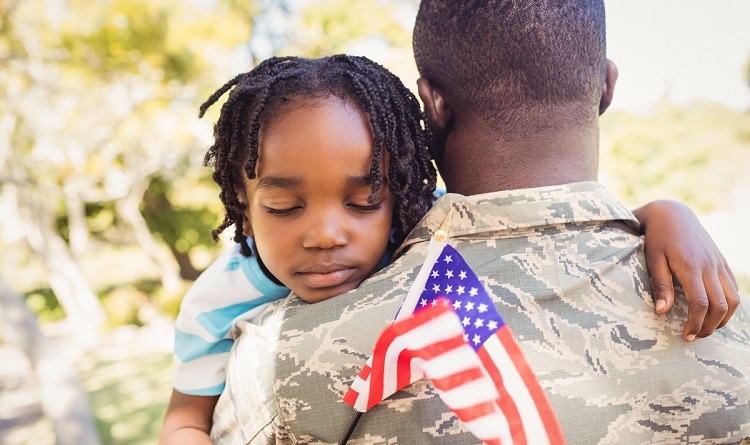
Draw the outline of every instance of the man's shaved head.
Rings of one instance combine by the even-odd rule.
[[[520,135],[540,128],[582,124],[595,120],[598,115],[598,105],[606,72],[605,10],[601,0],[424,0],[420,4],[413,36],[415,58],[420,74],[445,95],[451,104],[478,115],[496,130]]]

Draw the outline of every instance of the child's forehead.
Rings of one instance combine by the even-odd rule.
[[[374,154],[373,136],[367,116],[352,104],[337,97],[329,97],[312,101],[298,102],[295,107],[290,107],[262,129],[259,139],[258,165],[262,168],[264,162],[272,162],[280,164],[272,168],[294,168],[298,162],[313,163],[319,158],[342,162],[355,157],[370,165]]]
[[[268,119],[259,129],[259,141],[261,146],[269,136],[279,136],[279,130],[283,131],[287,137],[291,131],[304,127],[306,132],[298,134],[303,137],[312,137],[319,136],[327,130],[337,130],[346,135],[346,130],[353,128],[368,134],[372,140],[372,132],[368,114],[352,101],[335,96],[300,98],[287,102],[273,113],[273,117]]]

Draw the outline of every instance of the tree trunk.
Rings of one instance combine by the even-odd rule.
[[[48,273],[48,283],[64,310],[78,338],[86,343],[97,336],[99,328],[105,320],[105,314],[100,302],[92,290],[82,270],[65,242],[55,230],[53,225],[54,213],[45,203],[44,198],[38,196],[41,192],[21,186],[18,191],[21,195],[18,202],[22,207],[21,212],[25,214],[26,238],[34,251],[39,254]]]
[[[74,255],[78,257],[82,256],[88,249],[89,243],[89,231],[86,223],[85,204],[80,194],[79,187],[75,184],[65,184],[64,191],[69,233],[69,242],[70,248]]]
[[[54,211],[49,203],[56,200],[49,196],[49,191],[41,190],[41,186],[32,182],[23,174],[15,176],[19,169],[17,165],[11,162],[12,152],[11,136],[16,124],[16,119],[7,117],[0,118],[0,172],[8,175],[8,180],[3,186],[3,197],[8,206],[3,220],[13,229],[3,234],[9,238],[25,238],[34,251],[39,254],[48,273],[48,283],[69,318],[75,334],[79,340],[89,341],[97,336],[99,328],[105,319],[104,311],[98,299],[89,286],[88,282],[65,242],[54,229]]]
[[[188,253],[179,251],[173,243],[169,243],[169,248],[173,255],[179,266],[180,272],[180,277],[185,280],[195,281],[201,273],[201,272],[193,266],[190,257]]]
[[[35,318],[26,306],[21,296],[11,290],[5,281],[0,276],[0,332],[7,343],[21,348],[28,357],[38,377],[40,388],[40,399],[43,412],[52,422],[57,445],[101,444],[94,424],[86,391],[81,382],[74,367],[66,361],[53,341],[42,334],[37,326]]]
[[[194,267],[190,258],[189,253],[180,251],[176,246],[176,236],[163,236],[164,241],[168,246],[179,266],[180,277],[185,280],[196,281],[201,272]],[[143,206],[147,214],[155,215],[159,212],[173,212],[173,207],[167,195],[161,192],[155,193],[150,193],[146,192],[143,197]]]
[[[157,267],[159,271],[163,288],[170,293],[181,289],[181,280],[173,261],[160,250],[155,239],[152,235],[145,220],[140,212],[139,208],[148,184],[148,180],[142,180],[134,185],[126,196],[117,200],[115,203],[116,211],[133,230],[139,245],[144,252],[152,261]]]

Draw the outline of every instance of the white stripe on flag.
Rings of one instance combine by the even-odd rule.
[[[367,385],[366,381],[357,376],[351,386],[352,389],[360,394],[362,394],[363,390],[365,390]]]
[[[505,388],[515,403],[522,420],[523,426],[527,439],[527,443],[537,445],[549,444],[549,440],[543,423],[536,406],[529,392],[512,360],[496,335],[492,335],[484,344],[483,347],[496,364],[502,376]]]
[[[369,391],[370,387],[369,383],[369,379],[365,382],[367,383],[359,393],[354,406],[353,407],[356,411],[361,412],[367,412],[367,406],[369,395]]]
[[[434,264],[438,259],[442,251],[446,244],[431,237],[426,256],[421,268],[417,276],[414,280],[395,317],[395,321],[411,316],[415,310],[431,271]]]
[[[441,395],[446,405],[453,409],[461,409],[473,406],[480,402],[489,401],[494,401],[499,396],[493,382],[489,378],[471,381],[449,390],[443,391]]]
[[[467,422],[463,422],[467,428],[481,440],[489,439],[493,439],[499,436],[503,445],[514,445],[506,417],[499,412],[490,415],[481,417]]]
[[[440,379],[456,373],[462,371],[476,367],[480,364],[475,352],[470,346],[462,347],[457,348],[435,357],[425,362],[422,367],[430,379]]]
[[[424,360],[417,357],[413,357],[410,362],[410,371],[411,379],[412,383],[418,380],[420,380],[424,377],[424,373],[423,368]]]

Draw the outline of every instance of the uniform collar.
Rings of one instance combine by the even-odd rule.
[[[621,221],[637,231],[639,226],[633,214],[626,208],[600,183],[592,181],[535,188],[502,191],[470,196],[448,193],[437,200],[432,208],[410,233],[395,255],[397,256],[410,245],[428,241],[445,217],[450,208],[453,212],[447,230],[449,238],[485,234],[491,232],[504,232],[523,231],[535,227],[561,224],[612,221]]]

